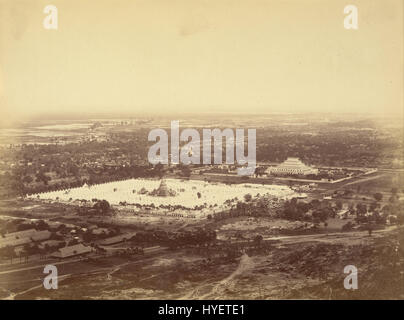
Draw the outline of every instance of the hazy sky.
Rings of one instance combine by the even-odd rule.
[[[326,112],[403,113],[403,0],[217,0],[46,0],[0,0],[0,108],[3,116],[63,112],[244,112],[254,113],[322,111]],[[43,28],[44,6],[52,3],[59,9],[59,30],[47,30]],[[359,30],[347,30],[343,28],[344,8],[348,4],[355,4],[359,11]]]

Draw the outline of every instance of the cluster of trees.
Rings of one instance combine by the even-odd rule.
[[[93,205],[93,209],[97,210],[97,212],[101,214],[105,214],[109,212],[111,208],[111,207],[108,201],[106,200],[99,200]]]
[[[110,204],[107,200],[92,199],[90,204],[93,203],[91,207],[88,205],[88,201],[84,200],[83,201],[87,204],[83,206],[78,206],[77,205],[76,210],[79,215],[102,215],[113,214],[114,212]]]
[[[174,232],[165,231],[161,230],[140,231],[126,240],[138,245],[145,244],[143,245],[157,244],[161,244],[165,246],[169,246],[171,248],[176,248],[186,246],[198,246],[214,242],[216,239],[216,232],[213,230],[203,228],[199,228],[190,231]],[[94,238],[89,238],[84,241],[91,242]],[[84,233],[89,235],[89,232]],[[115,232],[112,236],[117,234]]]
[[[108,232],[103,232],[100,234],[95,234],[91,231],[93,230],[87,230],[84,232],[81,235],[84,242],[88,243],[92,243],[94,241],[111,237],[115,236],[119,234],[119,231],[113,228],[109,229],[108,228]]]
[[[176,248],[186,246],[197,246],[206,244],[214,242],[216,239],[216,232],[213,230],[203,228],[199,228],[191,231],[175,232],[160,231],[148,232],[138,232],[131,240],[137,243],[157,243],[167,245],[171,248]]]
[[[76,187],[84,183],[93,184],[123,179],[150,176],[154,176],[159,173],[154,171],[151,165],[145,164],[147,157],[147,133],[144,140],[139,139],[139,135],[131,133],[130,137],[117,136],[109,142],[96,142],[74,143],[62,145],[24,145],[19,148],[11,148],[4,156],[4,160],[15,165],[4,169],[4,174],[0,175],[0,196],[5,197]],[[114,166],[102,164],[119,159]]]
[[[140,255],[144,255],[144,251],[143,248],[139,247],[130,247],[128,248],[123,250],[119,250],[117,254],[122,257],[128,258],[132,258],[133,256]]]
[[[279,213],[279,217],[284,219],[291,220],[316,221],[314,222],[324,222],[330,217],[335,215],[335,211],[329,204],[325,205],[318,200],[313,200],[309,203],[303,202],[298,202],[296,198],[286,201],[282,209]],[[307,215],[309,210],[313,210],[312,211],[311,215]]]
[[[197,230],[182,232],[171,235],[168,239],[168,243],[169,247],[173,248],[183,246],[195,246],[202,245],[214,242],[216,239],[216,233],[214,230],[204,229],[197,229]]]
[[[80,187],[84,184],[91,185],[126,179],[148,177],[153,177],[159,174],[153,170],[152,166],[141,166],[133,165],[131,166],[123,166],[109,167],[97,170],[90,168],[80,169],[80,174],[75,175],[73,178],[69,177],[64,180],[58,176],[55,181],[43,173],[42,172],[39,181],[37,177],[37,182],[43,182],[43,184],[31,186],[25,182],[30,180],[29,177],[25,177],[21,180],[23,184],[19,186],[19,194],[36,193],[41,192],[61,190],[64,189]]]
[[[279,162],[283,161],[290,156],[299,156],[303,161],[312,164],[336,166],[340,165],[353,166],[376,167],[380,165],[391,165],[394,161],[394,159],[402,157],[402,146],[403,140],[402,136],[397,135],[397,139],[388,138],[386,135],[382,135],[377,131],[368,131],[350,130],[346,127],[352,127],[353,123],[341,123],[341,126],[332,126],[329,124],[324,128],[320,126],[317,130],[313,127],[310,129],[316,131],[317,135],[303,135],[299,132],[291,130],[282,130],[270,128],[264,128],[260,129],[260,133],[257,137],[257,161],[264,161]],[[369,122],[366,126],[373,126]]]
[[[50,246],[46,243],[45,246],[40,246],[36,243],[28,243],[23,246],[21,251],[17,254],[12,246],[7,246],[0,249],[0,256],[5,258],[10,259],[10,263],[12,263],[14,259],[18,258],[21,263],[23,259],[25,263],[29,261],[29,257],[35,255],[39,255],[41,260],[49,254],[66,245],[66,242],[61,242],[55,246]]]
[[[272,202],[264,198],[253,199],[253,197],[249,194],[244,195],[244,201],[237,201],[236,205],[231,207],[229,210],[219,212],[215,212],[212,216],[215,220],[219,220],[233,217],[246,216],[252,216],[256,217],[261,216],[266,216],[275,214],[277,210],[280,205],[273,205],[279,201],[276,199],[272,199]]]
[[[14,219],[12,220],[2,224],[0,227],[0,236],[4,236],[7,233],[22,231],[31,229],[35,229],[39,231],[45,230],[49,230],[49,225],[45,221],[41,219],[36,221],[28,222],[26,220],[22,219]]]

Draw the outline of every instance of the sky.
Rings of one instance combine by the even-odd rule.
[[[335,112],[347,112],[403,115],[403,37],[403,0],[169,0],[0,0],[0,114],[4,118],[63,112],[144,113],[212,113]],[[46,30],[43,26],[44,6],[54,4],[58,10],[58,30]],[[352,3],[358,7],[358,30],[344,29],[344,6]]]

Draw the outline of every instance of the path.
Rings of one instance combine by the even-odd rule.
[[[198,286],[193,290],[189,293],[177,299],[180,300],[197,299],[207,299],[207,297],[212,295],[216,299],[220,297],[220,293],[222,292],[232,284],[234,283],[234,279],[239,275],[242,274],[249,269],[253,268],[253,260],[245,253],[241,256],[239,264],[235,271],[234,271],[227,277],[223,279],[214,285],[212,289],[210,289],[207,293],[201,294],[204,288],[211,284],[205,283]]]

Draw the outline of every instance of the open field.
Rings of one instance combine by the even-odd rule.
[[[46,290],[41,286],[42,266],[34,269],[10,273],[0,273],[0,280],[3,297],[18,299],[36,298],[41,299],[276,299],[287,298],[350,299],[387,297],[395,299],[404,297],[402,266],[404,262],[404,254],[401,246],[396,250],[397,244],[403,241],[403,230],[392,229],[384,232],[377,232],[371,238],[364,233],[344,233],[339,235],[295,236],[270,244],[265,242],[258,247],[246,246],[247,252],[238,257],[231,258],[213,249],[182,249],[171,251],[165,251],[130,261],[108,258],[99,260],[95,263],[86,262],[64,263],[58,267],[61,278],[58,290]],[[357,266],[359,271],[359,290],[351,292],[343,288],[344,266],[349,264]]]
[[[149,194],[160,187],[161,180],[149,179],[129,179],[131,180],[120,181],[91,186],[85,186],[77,188],[31,195],[27,198],[34,199],[47,199],[65,201],[81,199],[89,201],[93,199],[102,199],[107,200],[110,204],[117,205],[122,202],[130,204],[136,204],[159,207],[160,205],[169,206],[181,206],[185,208],[190,209],[200,206],[213,206],[218,207],[223,206],[226,201],[237,199],[242,200],[245,195],[249,194],[254,197],[258,195],[270,195],[282,199],[287,199],[294,196],[295,192],[286,186],[276,185],[240,184],[236,186],[228,185],[221,183],[209,183],[202,181],[171,179],[165,179],[168,189],[175,192],[175,196],[154,196]]]

